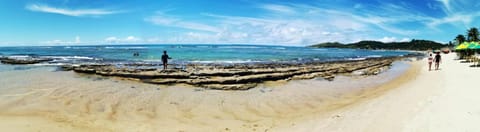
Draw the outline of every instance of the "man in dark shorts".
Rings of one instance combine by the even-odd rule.
[[[163,69],[166,70],[167,68],[168,63],[168,59],[172,59],[167,55],[167,51],[163,51],[163,54],[161,58],[162,60],[163,65]]]
[[[437,53],[434,58],[435,66],[435,70],[438,70],[439,68],[439,64],[441,61],[441,57],[440,53]]]

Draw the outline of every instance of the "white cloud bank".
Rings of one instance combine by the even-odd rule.
[[[129,36],[124,38],[119,38],[112,36],[110,37],[108,37],[104,39],[104,42],[109,43],[144,43],[143,40],[143,39],[133,36]]]
[[[75,36],[74,40],[73,41],[71,40],[62,40],[58,39],[45,41],[39,43],[46,45],[75,45],[82,44],[81,39],[80,41],[80,36]]]
[[[149,43],[157,42],[158,43],[237,43],[260,44],[308,45],[317,43],[337,41],[346,43],[355,42],[362,40],[378,40],[379,36],[372,35],[372,32],[385,32],[389,35],[405,38],[418,34],[418,31],[399,28],[391,25],[401,22],[424,21],[428,18],[421,16],[404,15],[406,13],[398,13],[398,10],[407,10],[401,7],[390,7],[395,9],[387,9],[388,13],[401,14],[394,17],[378,15],[368,12],[362,15],[356,14],[352,14],[347,11],[328,9],[308,5],[296,4],[287,4],[283,5],[275,4],[263,4],[258,6],[266,12],[263,16],[257,17],[234,16],[205,13],[199,14],[210,21],[206,22],[185,18],[181,16],[177,16],[163,12],[158,12],[143,19],[147,22],[164,27],[171,27],[187,29],[191,31],[177,32],[172,38],[171,36],[158,39],[147,39]],[[379,39],[384,42],[391,41],[405,41],[404,39],[400,39],[389,37]]]
[[[295,9],[291,8],[287,6],[274,4],[266,4],[261,6],[260,7],[260,8],[271,11],[281,13],[292,14],[296,13]]]
[[[215,32],[219,32],[220,30],[219,28],[205,24],[193,22],[186,21],[179,18],[166,15],[160,12],[158,12],[153,16],[151,16],[144,19],[146,21],[156,25],[174,27],[188,29],[200,31]]]
[[[144,21],[163,28],[168,27],[182,29],[171,33],[167,33],[163,32],[159,35],[139,38],[134,36],[120,37],[112,36],[98,41],[101,43],[210,43],[265,44],[306,45],[324,42],[332,42],[336,41],[345,43],[356,42],[362,40],[375,40],[385,42],[402,41],[410,41],[410,38],[416,38],[432,29],[436,29],[444,25],[469,25],[474,21],[476,17],[480,17],[480,13],[466,13],[454,11],[456,7],[455,1],[445,0],[437,0],[437,5],[447,14],[444,16],[431,16],[427,14],[419,13],[408,5],[397,5],[386,2],[380,2],[380,6],[375,6],[374,10],[366,8],[372,8],[367,4],[358,4],[352,5],[353,9],[333,8],[316,5],[297,4],[293,3],[279,4],[261,4],[254,6],[262,10],[259,16],[240,16],[203,13],[196,14],[194,18],[179,14],[158,11],[149,16],[142,17]],[[65,9],[46,6],[42,5],[32,4],[25,8],[34,11],[54,13],[72,16],[89,16],[113,14],[119,12],[102,9]],[[405,23],[415,23],[419,28],[403,25]],[[57,43],[60,41],[51,41],[51,43]]]
[[[399,39],[395,37],[384,37],[382,38],[377,40],[377,41],[386,42],[407,42],[412,40],[409,38],[405,38]]]
[[[48,13],[59,14],[69,16],[73,16],[77,17],[84,16],[97,16],[108,15],[113,14],[120,13],[120,11],[116,11],[104,9],[72,9],[62,8],[52,7],[47,5],[37,4],[30,4],[25,7],[25,8],[31,11]]]

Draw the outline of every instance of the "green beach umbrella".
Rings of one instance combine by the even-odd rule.
[[[480,44],[478,44],[473,48],[476,49],[480,49]]]
[[[468,48],[466,47],[468,47],[470,43],[466,42],[461,43],[463,44],[458,45],[455,49],[456,50],[464,50]]]
[[[480,49],[480,44],[477,42],[470,42],[467,48],[468,49],[474,49],[475,50]]]

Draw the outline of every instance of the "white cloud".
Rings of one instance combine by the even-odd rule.
[[[378,41],[385,42],[392,42],[396,41],[396,37],[385,37],[383,38],[378,40]]]
[[[440,30],[437,28],[441,25],[447,24],[456,26],[464,28],[469,28],[477,25],[475,25],[471,23],[479,17],[480,17],[480,13],[478,11],[477,7],[472,7],[472,3],[479,3],[475,0],[464,0],[460,1],[460,0],[456,1],[448,0],[435,0],[441,3],[443,11],[446,15],[443,17],[435,18],[431,18],[431,19],[426,25],[431,28],[433,29]]]
[[[70,16],[77,16],[75,17],[82,16],[96,16],[107,15],[111,14],[120,13],[119,11],[108,10],[104,9],[72,9],[62,8],[52,7],[47,5],[33,4],[29,4],[31,5],[27,5],[26,8],[27,9],[32,11],[49,13],[65,15]]]
[[[74,40],[72,41],[73,40],[68,40],[66,41],[58,39],[46,41],[40,42],[41,44],[50,45],[66,45],[77,44],[81,44],[81,41],[79,36],[76,36]]]
[[[397,39],[396,37],[395,37],[384,37],[382,38],[377,40],[377,41],[386,42],[407,42],[412,40],[408,38]]]
[[[104,42],[109,43],[141,43],[143,42],[142,39],[134,36],[128,36],[122,39],[123,38],[119,38],[112,36],[110,37],[108,37],[104,39]]]
[[[76,36],[75,41],[76,45],[77,44],[81,43],[80,37],[78,36]]]
[[[292,14],[297,12],[294,9],[287,6],[282,5],[270,4],[264,4],[266,5],[262,5],[261,8],[262,8],[269,11],[281,13]]]
[[[162,41],[160,38],[156,37],[152,38],[145,39],[147,40],[144,42],[149,43],[161,43]]]
[[[370,30],[375,27],[379,28],[388,32],[403,35],[409,35],[416,34],[418,31],[402,29],[389,25],[391,24],[404,22],[417,21],[425,21],[431,19],[428,17],[408,14],[409,10],[402,7],[390,4],[386,4],[382,9],[381,7],[382,12],[387,12],[390,14],[396,14],[394,15],[381,15],[378,11],[374,12],[364,11],[355,11],[358,12],[363,12],[355,14],[348,11],[345,11],[322,8],[306,5],[292,5],[297,8],[307,9],[310,17],[318,18],[314,20],[319,22],[325,25],[329,25],[341,30],[348,30],[363,31]]]
[[[447,12],[450,12],[451,11],[450,0],[437,0],[437,1],[442,3],[444,6]]]
[[[51,40],[49,41],[42,42],[45,44],[62,44],[67,43],[61,40]]]
[[[455,25],[460,24],[465,26],[470,24],[474,16],[475,17],[479,15],[465,14],[451,14],[453,15],[449,15],[443,18],[436,19],[432,19],[432,21],[427,24],[428,26],[432,28],[436,28],[439,25],[446,24],[450,24]]]
[[[404,38],[398,41],[401,42],[408,42],[412,40],[413,39],[408,38]]]
[[[206,13],[192,14],[185,13],[180,15],[171,14],[167,12],[176,13],[170,9],[144,17],[144,21],[160,27],[178,28],[182,30],[166,31],[159,30],[153,34],[162,34],[148,38],[140,38],[133,36],[112,36],[96,42],[121,43],[244,43],[262,43],[281,44],[304,45],[330,41],[337,41],[347,43],[365,39],[385,41],[408,41],[412,38],[416,37],[428,39],[437,38],[428,36],[443,35],[436,31],[465,33],[454,29],[461,26],[461,28],[478,25],[477,19],[480,15],[474,8],[468,9],[465,3],[475,3],[475,0],[456,1],[452,0],[435,0],[424,4],[422,11],[417,10],[423,5],[413,6],[411,2],[402,2],[380,1],[374,3],[364,3],[339,6],[337,2],[328,3],[318,2],[312,2],[308,4],[298,4],[285,2],[274,4],[256,4],[252,6],[255,13],[238,16],[210,14]],[[103,8],[91,9],[75,9],[37,4],[31,4],[24,7],[28,10],[42,12],[53,13],[71,16],[96,16],[112,14],[120,12]],[[54,43],[67,43],[60,40],[44,41]],[[77,35],[73,43],[82,43]],[[436,10],[434,12],[423,10]]]
[[[419,34],[419,29],[408,29],[400,28],[394,25],[404,22],[414,22],[426,24],[434,19],[431,17],[416,13],[407,7],[390,4],[382,4],[386,7],[380,7],[375,11],[363,9],[369,5],[351,5],[357,7],[358,13],[352,13],[353,10],[321,8],[316,6],[300,4],[287,4],[283,5],[273,4],[262,4],[258,7],[270,11],[260,17],[233,16],[204,13],[200,14],[208,19],[208,23],[185,19],[180,16],[168,15],[163,12],[158,12],[154,15],[143,19],[146,21],[158,25],[169,27],[174,27],[186,29],[190,29],[190,31],[176,33],[171,37],[159,39],[154,39],[155,42],[192,43],[261,43],[282,44],[305,45],[323,42],[334,41],[348,43],[371,38],[379,38],[378,34],[372,34],[379,32],[385,35],[394,36],[414,36]],[[406,41],[406,38],[384,37],[380,41]],[[385,14],[395,14],[393,15],[383,15]],[[280,16],[277,14],[284,14]],[[147,39],[152,41],[153,39]]]
[[[140,41],[140,39],[136,37],[132,36],[128,36],[125,40],[127,42],[135,42]]]
[[[148,17],[144,19],[145,21],[150,22],[156,25],[159,25],[169,27],[174,27],[188,29],[203,31],[214,32],[218,32],[222,29],[217,28],[219,27],[212,26],[205,24],[194,22],[185,21],[171,16],[165,15],[162,13],[157,13],[156,15]]]
[[[107,37],[106,39],[105,37],[105,42],[112,43],[117,43],[118,40],[120,40],[115,37]]]
[[[154,42],[175,43],[233,43],[278,44],[305,45],[330,41],[350,42],[367,37],[364,33],[366,27],[365,22],[358,21],[353,21],[347,17],[351,15],[345,15],[340,18],[336,18],[335,22],[329,21],[322,21],[323,18],[314,18],[318,16],[322,17],[325,14],[315,14],[313,18],[291,19],[268,17],[263,18],[253,17],[226,16],[211,14],[202,14],[203,16],[210,17],[212,21],[209,23],[210,25],[182,20],[178,17],[170,16],[162,13],[158,13],[155,15],[144,19],[148,22],[151,22],[158,25],[183,28],[193,30],[185,33],[177,33],[172,37],[160,39],[146,39],[150,43]],[[193,27],[186,23],[194,23],[198,25]]]
[[[219,25],[224,25],[228,30],[226,31],[234,32],[245,33],[249,36],[246,41],[250,43],[263,43],[286,44],[294,44],[298,45],[303,44],[309,44],[328,41],[334,41],[350,42],[362,35],[358,33],[363,31],[362,26],[349,23],[334,23],[327,21],[318,21],[312,18],[298,19],[267,18],[254,18],[248,17],[226,16],[208,14],[208,16],[213,17],[221,21]],[[346,19],[345,22],[349,22]]]

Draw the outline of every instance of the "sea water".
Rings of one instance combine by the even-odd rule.
[[[367,50],[359,49],[316,48],[304,47],[281,46],[247,45],[194,44],[184,45],[164,45],[108,45],[86,46],[29,46],[15,47],[0,47],[0,56],[17,57],[36,57],[51,58],[55,60],[49,64],[79,63],[90,62],[160,62],[163,51],[166,51],[171,58],[170,63],[241,63],[264,62],[298,62],[321,61],[350,60],[359,60],[367,58],[394,56],[401,56],[411,53],[406,51]],[[139,56],[134,56],[133,53],[139,53]]]

